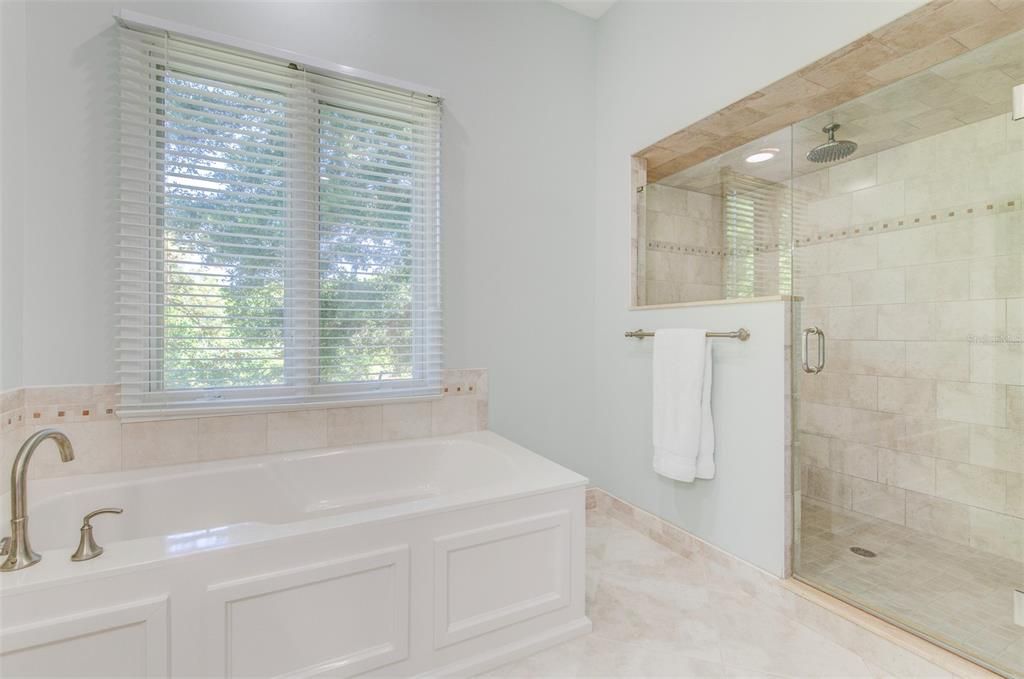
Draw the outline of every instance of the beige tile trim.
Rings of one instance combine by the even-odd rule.
[[[895,626],[873,615],[844,602],[824,592],[793,578],[781,581],[782,586],[806,600],[839,616],[874,634],[886,639],[952,673],[958,677],[970,677],[999,679],[997,675],[945,649]]]
[[[640,151],[636,156],[646,161],[647,181],[653,182],[817,114],[821,113],[915,73],[925,70],[959,54],[1024,28],[1024,4],[1018,0],[934,0],[869,34]]]
[[[997,678],[995,674],[961,657],[823,592],[791,578],[781,579],[718,548],[661,518],[632,505],[596,487],[590,487],[586,494],[586,509],[614,517],[669,549],[685,556],[700,551],[709,560],[738,574],[754,596],[795,611],[801,608],[801,602],[813,604],[810,615],[801,617],[801,623],[839,640],[845,645],[872,650],[878,639],[892,644],[958,677]],[[777,590],[800,597],[795,601],[780,601]],[[859,631],[868,633],[855,640],[849,637]]]

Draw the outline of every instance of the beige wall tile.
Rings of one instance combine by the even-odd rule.
[[[269,413],[267,425],[267,444],[269,452],[281,452],[316,449],[327,447],[327,411],[323,409],[310,409]]]
[[[937,257],[936,248],[936,228],[931,226],[884,233],[874,236],[878,242],[878,262],[879,268],[889,268],[924,264],[936,261]]]
[[[876,186],[858,191],[852,194],[851,220],[853,224],[862,224],[903,215],[905,211],[904,196],[904,184],[901,180]]]
[[[1006,499],[1005,512],[1019,518],[1024,518],[1024,474],[1018,473],[1007,472],[1006,477]]]
[[[918,340],[925,341],[934,339],[931,332],[929,304],[904,304],[884,305],[877,307],[878,338],[886,340]]]
[[[968,423],[995,426],[1006,426],[1006,388],[1002,385],[979,384],[962,382],[942,382],[937,385],[937,414],[939,418]]]
[[[1024,344],[1004,343],[988,344],[984,343],[975,343],[970,346],[970,358],[971,364],[970,377],[972,382],[976,382],[1013,385],[1024,385]]]
[[[878,267],[878,254],[877,239],[870,237],[851,238],[829,243],[827,251],[828,259],[828,271],[834,273],[873,270]]]
[[[378,405],[330,409],[326,411],[327,427],[327,440],[328,446],[340,446],[380,441],[382,437],[382,407]]]
[[[921,493],[935,494],[935,458],[881,449],[878,455],[878,482]]]
[[[906,490],[858,478],[851,478],[852,498],[852,509],[859,512],[905,526]]]
[[[826,370],[847,374],[901,376],[905,375],[906,359],[906,346],[905,342],[885,341],[837,340],[827,345],[831,355],[826,357]]]
[[[924,494],[908,491],[906,496],[907,504],[907,527],[962,544],[969,544],[970,534],[969,508],[965,505]]]
[[[1024,431],[1024,387],[1016,386],[1006,386],[1007,402],[1007,425],[1011,428],[1020,431]]]
[[[936,416],[936,384],[934,380],[927,380],[911,378],[893,378],[879,376],[878,381],[878,409],[884,411],[911,415]]]
[[[1017,560],[1024,558],[1022,551],[1024,543],[1024,520],[1014,517],[982,509],[970,507],[970,543],[972,547],[1012,559]]]
[[[200,460],[211,460],[263,454],[267,453],[267,416],[262,414],[199,418],[198,423],[198,454]]]
[[[430,436],[432,429],[432,402],[425,401],[399,404],[384,404],[382,413],[383,439],[388,440],[417,438]]]
[[[905,433],[898,442],[896,448],[904,452],[910,452],[954,461],[967,462],[969,458],[969,440],[970,424],[940,420],[934,418],[916,417],[904,417]]]
[[[975,299],[1018,297],[1024,297],[1024,255],[1017,254],[983,259],[978,259],[970,261],[970,298]]]
[[[953,301],[928,304],[929,316],[928,325],[932,340],[950,340],[967,341],[972,337],[1003,334],[1006,327],[1006,305],[1003,300],[977,300],[975,301]]]
[[[55,447],[49,442],[42,444],[35,454],[29,467],[29,478],[43,478],[117,471],[122,469],[122,459],[121,426],[118,420],[102,420],[94,422],[80,422],[64,424],[56,428],[70,438],[75,454],[75,459],[68,463],[62,463]],[[24,438],[46,427],[29,427],[22,427],[17,434],[9,455],[11,463]],[[4,465],[3,470],[9,470],[10,466]]]
[[[833,470],[847,475],[874,481],[878,479],[878,471],[879,449],[872,446],[844,441],[840,439],[832,439],[830,443],[830,457],[829,468]]]
[[[435,436],[454,434],[475,431],[478,425],[476,402],[474,398],[462,396],[463,397],[447,397],[432,402],[432,419],[431,432]]]
[[[801,463],[809,464],[824,468],[829,468],[830,464],[830,443],[831,439],[825,437],[804,432],[798,432],[797,436],[798,452]]]
[[[964,504],[1001,512],[1005,507],[1006,495],[1006,474],[1000,471],[978,466],[941,460],[936,460],[936,495],[945,499]]]
[[[1006,300],[1006,333],[1014,335],[1024,335],[1024,297],[1017,299],[1010,299]]]
[[[859,375],[848,375],[837,373],[823,373],[812,375],[801,372],[800,383],[800,394],[802,399],[813,402],[869,409],[877,409],[877,378],[873,376]]]
[[[877,174],[877,156],[874,154],[856,159],[827,168],[829,193],[835,195],[849,193],[872,187],[876,184]]]
[[[844,274],[814,276],[800,279],[796,282],[797,288],[794,293],[803,296],[805,303],[809,306],[849,306],[852,302],[852,283],[850,277]]]
[[[980,425],[970,425],[970,460],[971,464],[1014,472],[1024,472],[1024,436],[1018,431],[1006,428]]]
[[[967,380],[969,376],[969,346],[967,342],[944,342],[934,341],[908,343],[906,366],[906,375],[918,378],[943,379],[954,380]]]
[[[906,268],[906,301],[911,302],[923,302],[965,300],[970,298],[969,267],[968,262],[945,262],[934,264]]]
[[[123,468],[128,469],[173,464],[194,462],[198,461],[198,419],[182,419],[178,420],[152,421],[125,423],[122,427],[122,444]]]
[[[905,281],[905,275],[903,269],[887,269],[864,272],[849,273],[852,304],[858,305],[869,304],[897,304],[906,302]]]
[[[834,307],[827,310],[828,320],[822,327],[827,327],[827,336],[831,339],[890,339],[883,337],[879,337],[878,321],[879,317],[877,307],[871,306],[849,306],[847,307]],[[812,322],[806,325],[814,325]]]
[[[851,477],[846,476],[823,468],[812,466],[803,467],[804,478],[802,482],[802,492],[806,496],[848,509],[851,507],[852,495]]]

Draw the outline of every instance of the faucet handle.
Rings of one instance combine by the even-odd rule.
[[[0,539],[0,556],[4,556],[9,554],[10,548],[11,538],[8,536]]]
[[[83,517],[83,524],[80,530],[80,541],[77,549],[70,557],[72,561],[85,561],[99,556],[103,553],[104,549],[97,544],[93,537],[93,529],[90,521],[98,515],[108,513],[119,514],[125,511],[121,508],[101,508],[88,513]]]

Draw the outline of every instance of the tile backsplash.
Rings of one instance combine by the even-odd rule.
[[[486,429],[488,424],[488,384],[486,370],[446,369],[440,398],[372,405],[347,405],[164,420],[122,421],[117,415],[118,385],[32,387],[0,393],[0,459],[3,470],[8,470],[21,443],[30,434],[44,427],[56,427],[72,438],[77,458],[70,464],[61,464],[57,455],[38,454],[30,467],[30,477],[38,478],[104,472],[354,444],[453,434]]]

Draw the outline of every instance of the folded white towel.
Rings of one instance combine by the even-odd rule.
[[[654,453],[653,468],[657,473],[676,480],[690,482],[696,478],[711,479],[715,474],[714,455],[715,438],[711,407],[712,363],[712,346],[703,329],[656,330],[654,340],[653,373],[653,433]]]

